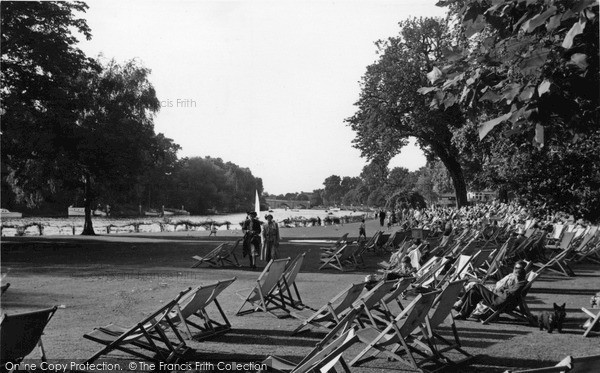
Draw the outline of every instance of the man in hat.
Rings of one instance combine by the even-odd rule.
[[[261,222],[257,218],[256,212],[252,211],[247,213],[248,215],[242,226],[242,229],[244,233],[243,246],[243,256],[249,255],[249,261],[251,269],[256,269],[256,258],[259,254],[259,250],[261,246]]]

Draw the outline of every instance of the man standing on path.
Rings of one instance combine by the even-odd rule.
[[[379,214],[380,226],[383,227],[385,222],[386,214],[384,210],[380,210]]]
[[[248,216],[242,227],[244,233],[243,246],[243,256],[249,255],[249,264],[252,269],[256,269],[256,258],[259,254],[259,252],[261,245],[261,239],[260,235],[261,231],[261,225],[260,221],[256,218],[257,216],[256,212],[248,212]]]

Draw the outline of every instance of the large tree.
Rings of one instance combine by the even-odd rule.
[[[15,193],[17,201],[34,207],[58,189],[73,187],[61,174],[72,163],[68,156],[74,149],[74,143],[64,140],[72,137],[75,124],[78,120],[81,104],[76,87],[80,72],[97,68],[96,64],[76,47],[77,40],[72,32],[79,32],[89,39],[91,35],[85,20],[74,16],[74,12],[85,12],[87,6],[80,2],[30,2],[2,1],[1,6],[1,68],[0,74],[2,99],[0,103],[2,162],[8,173],[8,183]]]
[[[86,214],[83,234],[94,234],[91,217],[91,207],[95,195],[93,185],[103,186],[111,190],[130,188],[152,164],[157,152],[168,152],[172,141],[156,137],[153,126],[153,115],[160,108],[154,89],[148,78],[150,71],[134,61],[120,65],[112,61],[103,66],[86,56],[76,47],[77,40],[71,31],[79,31],[89,38],[91,33],[83,19],[76,18],[75,12],[84,12],[88,7],[82,3],[44,2],[2,2],[2,132],[2,159],[8,170],[8,181],[19,200],[34,207],[59,190],[74,190],[79,187],[84,190],[84,205]]]
[[[459,106],[469,119],[461,131],[479,135],[481,143],[465,142],[466,147],[482,153],[484,182],[514,189],[528,203],[564,210],[593,219],[600,218],[597,207],[600,202],[600,66],[598,2],[594,0],[549,0],[529,1],[507,0],[446,0],[439,3],[450,7],[450,14],[456,25],[454,44],[445,51],[444,58],[429,71],[433,85],[421,88],[420,92],[428,95],[433,107],[451,110]]]
[[[459,207],[467,203],[466,184],[461,163],[460,153],[453,141],[453,133],[464,121],[461,111],[456,109],[442,110],[444,109],[430,110],[429,100],[417,93],[417,88],[426,84],[426,73],[431,70],[436,62],[442,59],[444,50],[449,46],[450,35],[444,21],[432,18],[420,18],[400,22],[400,35],[377,43],[380,54],[379,60],[369,66],[362,80],[362,91],[357,105],[358,109],[357,113],[346,121],[356,133],[354,144],[368,159],[376,159],[381,163],[386,163],[406,145],[409,137],[416,137],[420,146],[430,158],[440,158],[452,177]]]

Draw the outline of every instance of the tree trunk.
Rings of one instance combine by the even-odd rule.
[[[462,167],[457,158],[444,149],[441,145],[430,142],[433,151],[440,159],[448,171],[452,179],[455,192],[457,207],[458,208],[468,205],[466,184],[462,170]]]
[[[466,206],[468,202],[467,197],[467,191],[466,184],[460,163],[456,159],[450,158],[446,161],[442,160],[448,171],[452,179],[456,197],[457,207],[458,208]]]
[[[88,173],[85,177],[84,194],[84,202],[85,218],[84,227],[82,235],[95,235],[92,223],[92,218],[91,205],[92,201],[91,188],[91,179]]]

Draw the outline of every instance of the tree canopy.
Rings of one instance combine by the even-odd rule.
[[[466,203],[466,184],[461,163],[459,150],[453,141],[453,132],[463,124],[462,111],[453,109],[445,110],[430,110],[429,101],[415,90],[426,83],[426,74],[443,56],[443,52],[449,45],[450,33],[443,19],[421,18],[400,22],[400,35],[376,43],[380,54],[379,60],[367,67],[367,71],[362,80],[362,90],[357,104],[358,110],[355,115],[347,119],[348,124],[356,133],[354,144],[366,158],[385,165],[407,144],[409,136],[416,137],[420,146],[432,160],[436,156],[442,161],[449,171],[453,181],[459,206]]]

